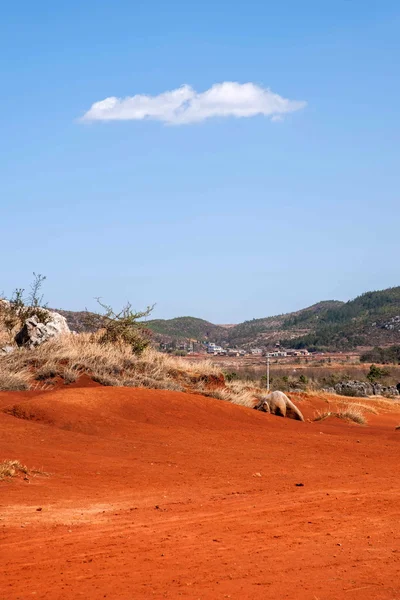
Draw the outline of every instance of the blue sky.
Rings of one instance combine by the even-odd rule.
[[[14,287],[29,286],[32,271],[46,274],[45,297],[51,306],[74,309],[93,308],[95,295],[118,307],[129,298],[137,309],[156,302],[155,317],[194,315],[225,324],[302,308],[322,299],[348,299],[366,291],[400,284],[399,104],[400,4],[394,1],[316,0],[185,2],[91,1],[62,3],[21,1],[2,6],[0,24],[0,64],[2,88],[0,99],[0,220],[3,260],[0,288],[8,295]],[[307,106],[286,114],[278,123],[261,114],[249,117],[217,116],[181,125],[151,119],[80,122],[93,104],[110,97],[155,96],[187,84],[200,94],[221,82],[251,83],[292,101],[304,101]]]

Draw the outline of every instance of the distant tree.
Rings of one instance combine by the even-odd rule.
[[[368,373],[366,377],[372,383],[374,383],[379,380],[388,375],[390,373],[386,370],[388,369],[383,369],[379,367],[378,367],[374,364],[372,364]]]

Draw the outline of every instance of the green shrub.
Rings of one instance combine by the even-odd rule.
[[[368,373],[366,376],[368,380],[372,383],[373,383],[381,379],[389,374],[388,370],[378,367],[374,364],[372,364]]]
[[[150,343],[150,332],[138,320],[149,315],[152,311],[154,307],[147,307],[146,311],[138,312],[133,311],[129,301],[118,314],[109,306],[103,303],[99,297],[96,300],[104,312],[103,314],[95,313],[87,313],[87,318],[88,324],[93,328],[101,331],[97,336],[97,341],[101,344],[122,345],[126,344],[130,346],[134,354],[141,354]]]

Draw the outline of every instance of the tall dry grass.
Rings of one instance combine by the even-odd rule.
[[[252,408],[255,406],[258,389],[250,385],[246,382],[238,380],[231,382],[226,382],[224,387],[215,389],[209,389],[205,384],[201,382],[195,386],[194,391],[203,395],[230,402],[237,405]]]
[[[100,344],[92,334],[82,334],[64,336],[49,341],[33,350],[22,348],[16,349],[13,353],[0,357],[0,389],[28,389],[30,380],[45,380],[57,376],[63,377],[68,383],[83,373],[87,373],[96,381],[104,385],[117,386],[148,387],[159,389],[182,390],[193,381],[212,376],[220,376],[219,369],[209,361],[193,364],[189,364],[181,359],[162,354],[150,348],[146,349],[141,355],[134,355],[128,345]]]
[[[363,425],[367,423],[365,416],[363,408],[359,406],[351,405],[339,406],[336,411],[323,411],[317,410],[314,416],[314,421],[322,421],[330,417],[334,417],[345,420],[354,422],[358,424]]]
[[[17,364],[6,359],[9,357],[8,356],[0,357],[0,391],[17,391],[26,390],[30,388],[32,377],[30,371],[25,367],[21,367]]]
[[[101,344],[95,334],[73,334],[51,340],[32,350],[24,348],[17,349],[12,353],[0,357],[0,390],[34,389],[38,386],[48,386],[55,377],[62,378],[66,384],[76,381],[82,374],[87,374],[95,381],[106,386],[119,386],[184,391],[201,394],[249,408],[253,408],[263,390],[252,382],[239,380],[225,381],[221,368],[209,360],[190,362],[182,358],[163,354],[147,347],[141,355],[133,354],[130,346],[126,344]]]

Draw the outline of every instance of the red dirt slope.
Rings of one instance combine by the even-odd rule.
[[[400,432],[393,429],[400,421],[399,414],[372,415],[370,427],[351,425],[339,420],[308,424],[279,418],[201,396],[161,391],[98,387],[66,389],[53,392],[0,393],[0,459],[11,458],[50,473],[31,477],[29,483],[22,478],[0,482],[0,600],[102,599],[125,600],[156,598],[320,600],[400,598],[400,495],[398,468],[400,453]],[[307,400],[298,406],[309,417],[313,409]]]

